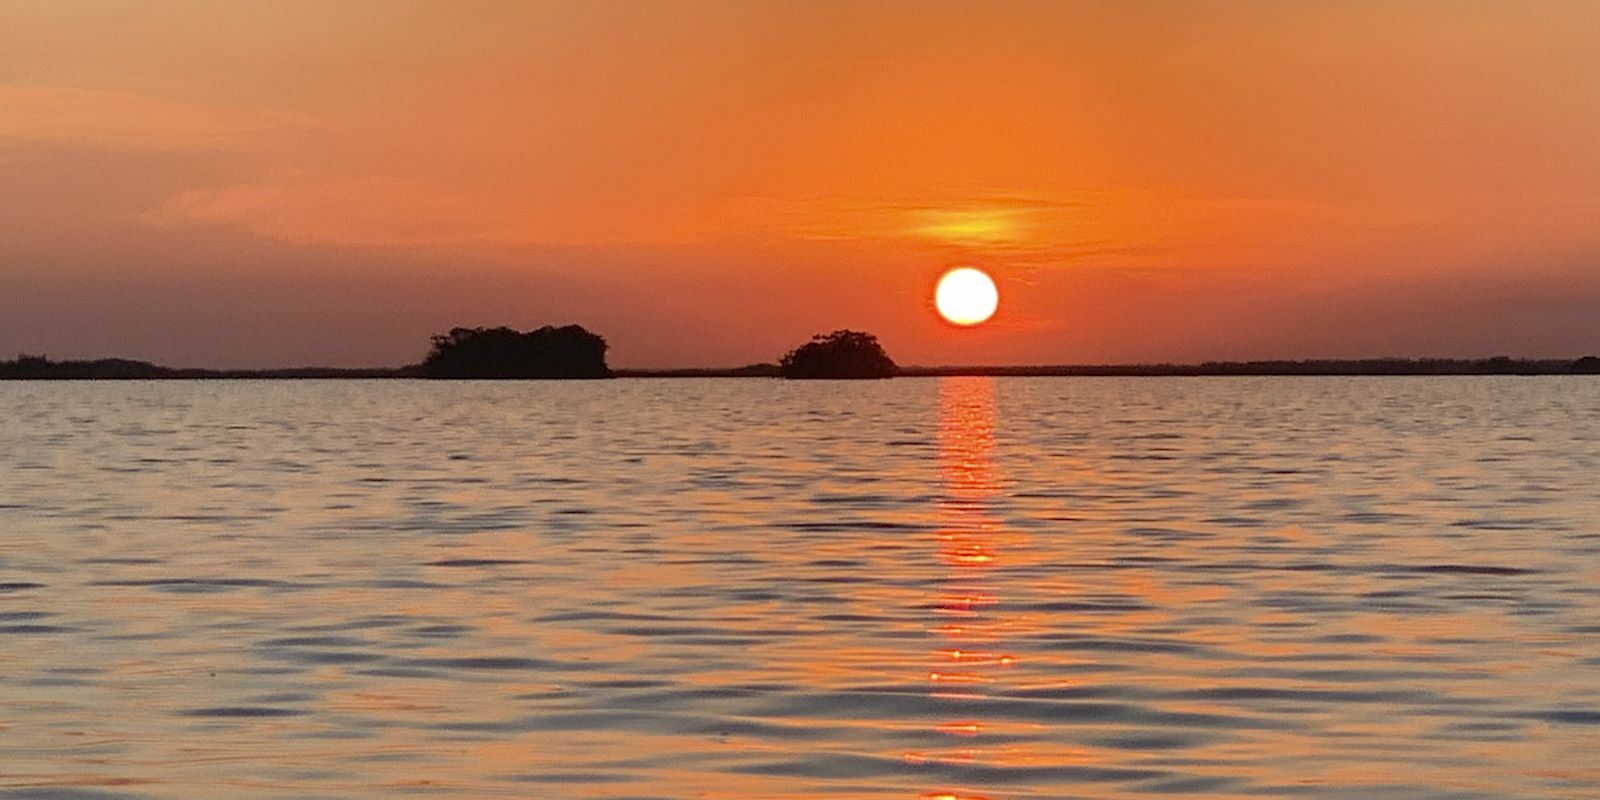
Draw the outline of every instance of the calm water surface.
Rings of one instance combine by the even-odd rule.
[[[857,385],[738,380],[565,383],[225,382],[0,384],[0,798],[375,798],[395,796],[617,798],[1585,798],[1600,794],[1600,379],[1566,378],[907,379]]]

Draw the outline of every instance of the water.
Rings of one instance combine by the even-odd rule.
[[[665,380],[580,383],[202,382],[0,384],[0,798],[373,798],[403,796],[594,798],[1596,798],[1600,785],[1600,379],[1557,378],[911,379],[862,384]]]

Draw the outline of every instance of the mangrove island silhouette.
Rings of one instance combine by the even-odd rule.
[[[849,330],[838,330],[828,334],[814,336],[809,342],[785,354],[780,361],[781,376],[790,379],[876,379],[893,377],[899,369],[875,337],[868,333]]]
[[[605,358],[608,346],[604,338],[577,325],[547,326],[523,333],[508,327],[486,328],[454,328],[449,333],[432,337],[432,347],[421,365],[422,375],[432,378],[469,379],[590,379],[612,377]]]

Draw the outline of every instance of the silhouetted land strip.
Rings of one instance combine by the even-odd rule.
[[[1519,359],[1507,357],[1480,359],[1408,359],[1404,358],[1303,360],[1220,361],[1197,364],[1173,364],[1169,363],[996,367],[904,367],[899,374],[909,376],[980,375],[987,376],[1374,376],[1399,375],[1528,375],[1600,374],[1600,357],[1586,356],[1579,359]]]
[[[782,377],[781,366],[775,363],[760,363],[732,368],[694,368],[632,369],[622,368],[613,370],[613,376],[621,378],[707,378],[754,377],[775,378]]]
[[[122,359],[74,360],[55,361],[39,356],[23,356],[11,361],[0,361],[0,380],[151,380],[174,379],[357,379],[421,377],[420,366],[393,368],[341,368],[309,367],[253,370],[229,369],[169,368],[142,361]]]
[[[1080,376],[1084,377],[1241,376],[1530,375],[1600,374],[1600,357],[1588,356],[1580,359],[1391,359],[1210,362],[1199,364],[1122,364],[989,367],[954,366],[899,368],[899,376]],[[427,377],[421,365],[392,368],[301,368],[254,370],[169,368],[141,361],[122,359],[55,361],[34,355],[0,363],[0,380],[144,380],[167,379],[358,379]],[[778,364],[757,364],[734,368],[622,369],[610,371],[614,377],[637,378],[779,377],[782,373]]]

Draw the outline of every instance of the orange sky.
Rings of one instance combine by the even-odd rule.
[[[772,359],[814,333],[847,326],[876,332],[901,364],[1036,363],[1390,355],[1574,356],[1600,349],[1600,5],[1594,2],[1051,2],[543,2],[11,0],[0,7],[0,351],[44,351],[56,357],[118,355],[198,366],[387,365],[419,360],[429,334],[459,324],[583,323],[609,338],[614,366],[733,365]],[[937,321],[927,300],[938,273],[960,263],[990,270],[1002,287],[1002,311],[990,325],[959,331]]]

